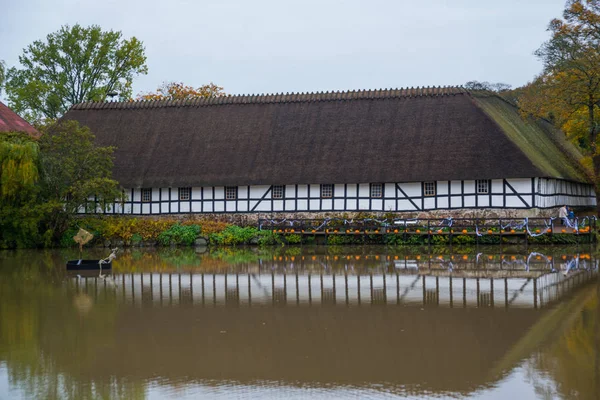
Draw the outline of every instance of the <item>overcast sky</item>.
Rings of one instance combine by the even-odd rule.
[[[145,44],[149,74],[135,78],[134,93],[153,90],[164,81],[181,81],[189,85],[198,86],[211,81],[225,88],[227,93],[260,93],[360,89],[463,84],[470,80],[504,82],[516,86],[523,85],[541,71],[541,64],[532,53],[550,36],[546,30],[550,20],[561,15],[566,0],[190,0],[0,0],[0,57],[10,66],[16,65],[24,47],[67,24],[99,25],[104,29],[120,30],[127,37],[135,36]]]

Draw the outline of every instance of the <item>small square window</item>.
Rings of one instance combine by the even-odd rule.
[[[236,200],[238,192],[237,194],[238,189],[237,187],[227,186],[225,188],[225,199],[228,200]]]
[[[381,198],[382,197],[383,189],[383,185],[380,183],[373,183],[375,184],[371,184],[371,197],[377,198]]]
[[[179,188],[179,200],[190,200],[191,198],[191,187],[183,187]]]
[[[476,180],[476,185],[477,193],[480,194],[488,194],[489,192],[489,184],[488,180]]]
[[[424,185],[424,196],[435,196],[436,194],[436,189],[435,182],[425,182]]]
[[[142,188],[141,191],[141,201],[144,202],[151,202],[152,198],[152,189],[150,188]]]
[[[274,185],[272,189],[272,195],[273,199],[283,199],[284,195],[284,186],[280,185]]]
[[[321,197],[325,198],[329,198],[333,197],[333,184],[322,184],[321,187]]]

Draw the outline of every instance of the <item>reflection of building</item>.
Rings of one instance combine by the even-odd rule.
[[[399,275],[402,290],[411,288],[399,307],[394,275],[348,275],[348,285],[345,276],[315,273],[274,274],[133,274],[116,275],[117,288],[88,279],[88,292],[95,293],[97,304],[118,304],[119,313],[112,329],[117,340],[102,348],[102,357],[91,358],[86,368],[96,380],[112,382],[115,376],[143,382],[160,376],[160,385],[199,387],[233,387],[237,390],[268,390],[271,384],[281,387],[326,388],[351,386],[363,391],[374,387],[386,393],[413,397],[427,395],[451,396],[466,395],[498,383],[532,351],[535,345],[554,330],[576,306],[567,303],[559,315],[554,312],[555,308],[533,310],[531,289],[518,294],[520,281],[509,280],[509,303],[516,293],[518,298],[506,310],[503,296],[496,299],[496,311],[477,303],[478,299],[491,299],[480,279],[480,297],[476,296],[476,279],[467,278],[467,310],[463,309],[461,279],[457,279],[455,310],[436,306],[447,301],[448,292],[435,287],[436,280],[442,285],[443,279],[431,276]],[[573,290],[578,280],[582,283],[593,273],[580,270],[560,284],[564,291]],[[346,297],[352,306],[345,306]]]
[[[100,144],[116,147],[114,177],[127,189],[128,201],[110,206],[107,212],[121,214],[220,213],[335,211],[422,211],[440,209],[486,208],[547,208],[565,204],[587,206],[595,205],[593,188],[575,160],[581,157],[549,123],[523,120],[514,107],[495,94],[469,93],[461,88],[424,88],[412,89],[276,95],[239,96],[177,101],[87,103],[75,105],[65,116],[90,127]]]
[[[396,272],[386,273],[379,271],[365,274],[300,271],[285,273],[274,271],[270,273],[200,273],[178,274],[169,273],[127,274],[116,275],[114,279],[119,287],[115,292],[126,302],[141,305],[168,305],[185,303],[197,305],[223,306],[233,304],[243,306],[272,304],[277,305],[317,305],[328,304],[351,305],[388,304],[417,304],[456,307],[521,307],[534,308],[543,307],[560,299],[578,287],[592,280],[597,274],[596,270],[576,270],[565,276],[562,272],[536,271],[513,271],[512,277],[499,278],[493,272],[486,278],[484,272],[470,278],[464,271],[431,270],[421,269],[418,273],[404,274]],[[93,290],[97,290],[98,278],[84,278],[83,282],[75,281],[77,285],[95,285]],[[107,291],[107,285],[100,281],[100,285]]]

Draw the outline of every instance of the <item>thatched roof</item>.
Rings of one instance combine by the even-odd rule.
[[[39,132],[32,126],[26,121],[1,102],[0,103],[0,132],[22,132],[27,133],[34,136],[38,136]]]
[[[496,96],[490,97],[475,96],[460,88],[422,88],[324,93],[246,96],[233,96],[187,101],[159,101],[84,103],[73,106],[64,118],[77,120],[95,133],[99,144],[117,146],[114,177],[127,187],[161,187],[264,184],[324,183],[350,183],[548,177],[585,181],[585,176],[558,145],[565,142],[558,136],[554,137],[534,123],[521,120],[516,109]]]

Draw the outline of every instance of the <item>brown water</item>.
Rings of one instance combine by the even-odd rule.
[[[192,249],[133,250],[119,256],[111,273],[66,274],[63,261],[77,257],[74,251],[38,251],[0,252],[0,399],[65,399],[326,398],[386,398],[597,399],[600,392],[600,309],[597,264],[589,249],[578,248],[506,249],[412,249],[408,252],[379,247],[242,249],[199,254]],[[106,256],[104,249],[88,250],[88,257]]]

